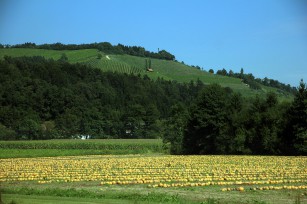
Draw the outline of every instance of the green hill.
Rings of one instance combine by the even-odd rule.
[[[250,88],[239,79],[231,77],[212,74],[184,64],[175,61],[155,59],[151,59],[151,63],[153,72],[147,72],[145,69],[145,59],[146,58],[128,55],[107,55],[95,49],[71,50],[50,50],[26,48],[6,48],[4,49],[0,49],[0,58],[3,58],[5,55],[14,57],[27,56],[42,56],[46,58],[51,58],[55,60],[59,60],[64,53],[67,57],[69,63],[84,63],[96,68],[102,69],[104,71],[111,71],[123,73],[132,73],[146,75],[153,79],[162,78],[166,80],[174,80],[178,82],[184,82],[189,83],[192,79],[195,83],[199,78],[204,84],[217,83],[224,87],[229,87],[245,96],[263,95],[271,91],[276,92],[280,97],[280,98],[288,100],[294,98],[291,94],[279,89],[261,85],[261,90],[254,90]],[[97,57],[100,52],[101,56]]]

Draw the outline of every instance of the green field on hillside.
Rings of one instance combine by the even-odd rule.
[[[61,55],[65,53],[68,58],[68,61],[72,63],[82,62],[86,62],[90,60],[91,59],[97,58],[97,55],[98,51],[94,49],[76,50],[64,50],[66,51],[60,50],[61,51],[55,50],[34,49],[24,48],[11,48],[9,49],[0,49],[0,56],[2,59],[5,55],[14,57],[29,56],[42,56],[48,59],[49,58],[56,60],[60,59]]]
[[[113,61],[115,60],[110,60],[106,58],[107,59],[92,59],[86,63],[95,68],[98,68],[104,71],[109,71],[121,73],[126,73],[133,74],[131,73],[138,74],[143,74],[145,71],[142,69],[128,64],[123,62]]]
[[[2,58],[6,55],[14,57],[27,56],[42,56],[46,58],[50,58],[57,60],[65,53],[68,58],[68,62],[73,63],[82,63],[87,64],[93,67],[98,68],[104,71],[112,71],[122,73],[148,75],[152,79],[162,78],[165,80],[174,80],[178,82],[185,82],[187,83],[193,80],[195,83],[198,79],[206,84],[217,83],[224,87],[229,87],[245,96],[265,95],[266,93],[271,91],[276,92],[281,99],[290,100],[294,97],[289,94],[276,88],[261,86],[262,90],[254,90],[249,88],[246,84],[242,83],[240,79],[213,74],[198,69],[178,62],[158,59],[151,59],[153,72],[147,72],[145,69],[145,58],[141,57],[126,55],[107,55],[95,49],[73,50],[47,50],[41,49],[19,48],[10,48],[8,49],[0,49],[0,58]],[[101,58],[97,59],[100,52]]]

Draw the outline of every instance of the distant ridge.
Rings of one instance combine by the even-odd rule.
[[[27,42],[28,43],[13,45],[4,45],[0,44],[0,48],[28,48],[35,49],[58,50],[75,50],[92,49],[96,49],[102,52],[109,54],[126,54],[135,56],[146,57],[169,60],[175,60],[175,56],[168,52],[164,50],[163,50],[156,52],[151,52],[140,46],[126,46],[121,44],[115,45],[110,44],[109,42],[105,42],[86,44],[68,44],[66,45],[61,43],[47,44],[36,45],[35,43]]]
[[[83,63],[102,70],[122,73],[148,75],[148,77],[155,80],[160,79],[175,81],[182,83],[195,83],[199,80],[206,84],[217,83],[224,87],[228,87],[245,96],[264,95],[269,92],[275,92],[281,98],[291,100],[296,90],[295,88],[281,83],[276,80],[268,79],[256,79],[252,74],[236,73],[229,71],[229,73],[225,70],[217,70],[215,75],[211,69],[209,73],[198,66],[190,66],[180,63],[175,60],[175,56],[163,50],[156,53],[150,52],[139,46],[125,46],[120,44],[113,46],[109,43],[98,43],[75,45],[64,45],[60,43],[37,45],[33,43],[27,43],[19,45],[0,45],[0,58],[7,56],[17,57],[24,56],[42,56],[46,58],[51,58],[58,61],[64,53],[69,63]],[[153,72],[147,72],[145,62],[150,57],[152,65]],[[97,47],[90,49],[85,48]]]

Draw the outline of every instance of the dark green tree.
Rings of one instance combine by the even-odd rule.
[[[288,119],[287,127],[283,135],[284,145],[284,150],[287,154],[298,155],[307,155],[307,90],[306,85],[302,79],[301,81],[297,93],[291,107],[286,115]]]
[[[16,138],[16,132],[13,130],[8,128],[0,123],[0,140],[15,140]]]
[[[162,50],[158,52],[159,58],[169,60],[174,60],[175,58],[175,56],[168,52],[164,50]]]
[[[41,126],[42,131],[42,135],[40,139],[51,139],[60,137],[58,135],[58,134],[54,121],[46,121],[42,123]]]
[[[253,154],[280,154],[279,145],[278,145],[280,141],[279,137],[281,128],[281,124],[282,112],[280,109],[281,107],[278,103],[276,94],[272,93],[268,93],[265,99],[261,98],[258,96],[253,100],[251,105],[248,110],[243,120],[246,137],[246,143],[247,147],[251,150]]]
[[[146,112],[143,118],[144,123],[144,130],[143,137],[146,138],[159,138],[161,137],[160,132],[160,125],[159,120],[160,114],[158,110],[156,105],[152,104],[147,104],[149,105],[145,106],[145,110]]]
[[[227,99],[225,90],[220,85],[214,84],[205,87],[203,91],[198,98],[195,105],[192,108],[190,117],[187,123],[187,128],[184,135],[183,142],[183,149],[184,153],[191,154],[219,154],[227,152],[227,143],[229,140],[227,137],[227,127],[227,113],[226,109]]]
[[[171,116],[167,119],[166,119],[164,123],[163,140],[164,144],[170,145],[170,153],[173,154],[182,154],[182,145],[184,133],[184,129],[185,130],[188,117],[188,113],[186,109],[183,104],[177,104],[171,107]]]
[[[124,121],[125,125],[125,129],[126,137],[129,138],[142,138],[143,136],[145,126],[144,117],[146,113],[145,107],[139,104],[130,104],[127,108],[127,109],[122,119]]]
[[[243,122],[245,119],[245,109],[244,104],[246,103],[240,93],[233,93],[230,97],[230,98],[227,110],[227,118],[228,132],[227,130],[230,139],[229,144],[229,149],[228,153],[233,154],[250,154],[251,152],[245,144],[246,144],[246,131],[244,127]]]
[[[244,69],[242,67],[240,70],[240,75],[239,75],[242,80],[244,77]]]
[[[218,70],[216,73],[216,74],[224,76],[228,75],[227,70],[223,68],[222,70]]]
[[[234,77],[235,74],[234,73],[232,70],[229,70],[228,74],[230,77]]]
[[[39,139],[39,135],[41,134],[41,128],[40,124],[36,121],[30,118],[26,118],[22,120],[21,120],[18,125],[17,130],[17,134],[19,139],[28,140],[34,140]]]
[[[77,116],[74,112],[75,111],[68,111],[61,115],[56,119],[56,126],[59,131],[59,136],[61,139],[64,138],[70,138],[78,136],[80,133],[80,122],[81,118]]]

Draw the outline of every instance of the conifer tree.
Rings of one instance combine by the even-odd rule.
[[[293,131],[294,147],[296,151],[297,154],[302,154],[306,155],[307,153],[307,88],[305,83],[301,80],[299,88],[293,103],[291,111],[292,127]]]

